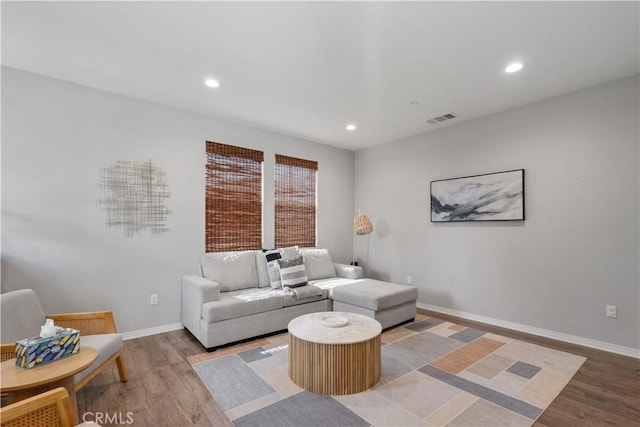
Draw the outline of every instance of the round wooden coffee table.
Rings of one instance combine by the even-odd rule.
[[[336,395],[353,394],[369,389],[379,381],[381,373],[381,345],[380,336],[382,328],[379,322],[367,316],[345,312],[320,312],[307,314],[294,319],[288,324],[289,336],[289,375],[293,382],[304,389],[315,393]]]
[[[58,387],[63,387],[67,389],[71,402],[77,417],[77,403],[73,375],[89,367],[98,356],[95,348],[82,346],[78,353],[50,363],[30,369],[25,369],[15,365],[15,359],[6,360],[0,364],[0,389],[3,393],[7,393],[7,404],[12,403]]]

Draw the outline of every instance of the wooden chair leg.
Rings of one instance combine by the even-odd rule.
[[[116,362],[119,375],[120,379],[121,382],[125,382],[128,380],[127,375],[126,368],[123,356],[121,352],[120,352],[116,359]]]

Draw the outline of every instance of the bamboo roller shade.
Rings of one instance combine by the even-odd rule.
[[[264,158],[263,152],[214,142],[206,141],[205,204],[205,252],[245,250],[258,249],[262,247],[262,165]]]
[[[280,155],[276,155],[275,182],[275,247],[297,246],[304,247],[314,247],[316,243],[316,173],[318,169],[318,162]]]

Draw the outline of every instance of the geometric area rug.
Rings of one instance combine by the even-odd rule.
[[[371,389],[361,393],[339,396],[320,395],[303,390],[288,378],[288,334],[284,333],[189,357],[193,369],[236,427],[331,426],[530,426],[554,400],[585,361],[584,357],[505,337],[419,314],[416,321],[382,332],[382,373],[380,381]]]

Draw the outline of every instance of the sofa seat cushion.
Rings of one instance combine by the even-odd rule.
[[[371,279],[360,279],[355,283],[333,288],[333,297],[334,301],[338,301],[356,306],[365,308],[376,311],[396,306],[405,303],[417,300],[417,288],[412,286],[395,284]]]
[[[322,289],[328,290],[329,294],[329,298],[333,298],[333,291],[335,288],[356,283],[360,280],[355,279],[341,278],[331,278],[329,279],[313,280],[308,282],[309,284],[314,285]]]
[[[221,291],[226,292],[241,289],[257,287],[259,283],[256,261],[256,251],[236,251],[234,252],[217,252],[205,253],[202,257],[201,261],[203,276],[208,279],[218,283]]]
[[[219,301],[213,301],[203,304],[202,309],[202,318],[209,323],[214,322],[242,317],[254,314],[283,308],[283,298],[284,292],[280,290],[275,290],[268,288],[254,288],[242,290],[221,293]]]
[[[320,296],[315,296],[306,298],[298,299],[291,293],[285,293],[283,297],[284,307],[288,307],[322,300],[327,299],[329,295],[329,291],[326,289],[321,289],[322,295]]]
[[[77,383],[107,360],[110,357],[122,348],[123,343],[121,334],[110,334],[84,335],[81,332],[80,341],[80,350],[81,352],[83,347],[92,347],[96,349],[98,353],[97,358],[90,367],[80,372],[74,376],[74,382]]]

